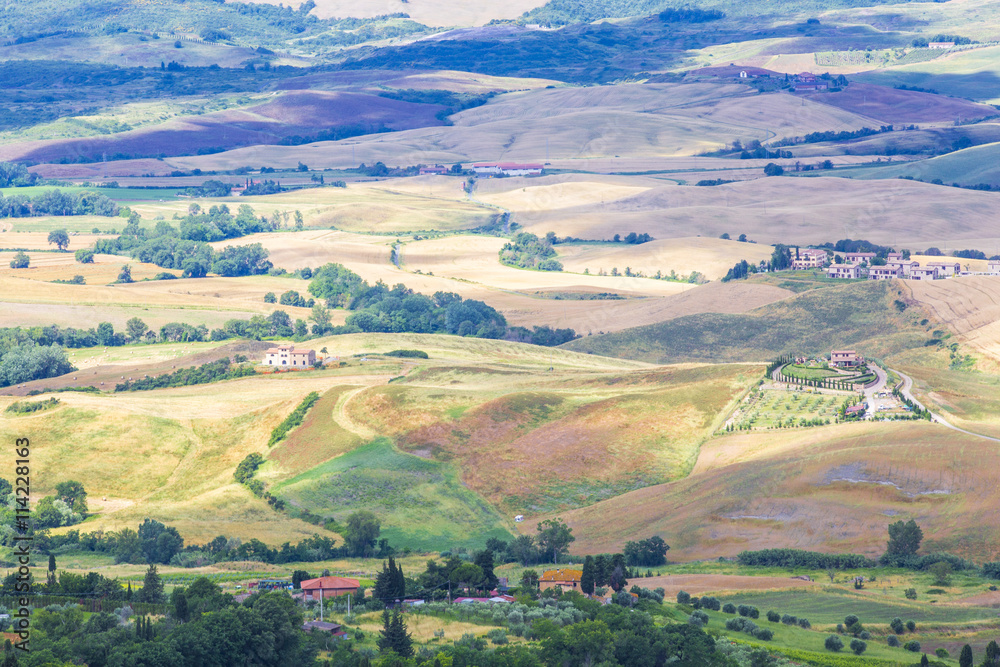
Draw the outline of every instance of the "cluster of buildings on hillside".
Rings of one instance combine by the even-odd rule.
[[[901,253],[888,253],[885,265],[872,265],[877,253],[865,252],[850,252],[842,253],[843,263],[829,263],[829,254],[825,249],[799,249],[798,256],[792,262],[792,269],[805,269],[824,268],[829,278],[883,280],[902,278],[916,280],[933,280],[971,274],[962,270],[960,262],[952,260],[931,261],[922,266],[918,261],[904,258]],[[989,260],[987,273],[991,275],[1000,275],[1000,260]]]
[[[492,163],[477,163],[473,164],[473,170],[476,175],[483,177],[512,176],[538,176],[542,175],[544,167],[542,164],[532,163]]]

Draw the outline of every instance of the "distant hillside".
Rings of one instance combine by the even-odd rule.
[[[734,3],[730,0],[699,0],[694,3],[684,3],[684,8],[678,10],[677,0],[551,0],[543,6],[526,13],[522,18],[534,22],[548,22],[556,24],[564,24],[595,21],[604,18],[617,18],[648,15],[666,11],[666,19],[679,22],[703,22],[711,19],[704,10],[718,10],[728,14],[745,15],[787,15],[806,11],[820,12],[832,9],[874,6],[886,4],[900,4],[895,0],[797,0],[793,3],[780,0],[760,0],[750,3]]]
[[[761,361],[792,353],[816,354],[827,353],[834,347],[853,347],[867,355],[879,357],[923,344],[930,337],[924,328],[915,323],[925,317],[921,312],[906,305],[901,288],[894,282],[862,282],[814,289],[789,299],[764,306],[744,314],[697,314],[610,334],[582,338],[565,345],[567,349],[658,363],[697,361]]]
[[[983,183],[995,186],[1000,185],[1000,143],[992,143],[969,148],[929,159],[887,167],[858,170],[850,175],[855,178],[890,178],[909,177],[929,182],[939,178],[945,184],[977,185]]]

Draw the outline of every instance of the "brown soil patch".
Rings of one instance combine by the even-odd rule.
[[[696,596],[712,593],[755,591],[791,588],[800,588],[816,586],[816,582],[807,581],[785,577],[691,574],[680,574],[630,580],[629,583],[650,589],[663,588],[667,599],[676,597],[677,593],[682,590]]]
[[[960,119],[972,120],[995,115],[996,111],[993,107],[964,100],[935,94],[895,89],[873,84],[853,83],[842,91],[802,95],[807,99],[873,118],[889,124],[950,122]]]

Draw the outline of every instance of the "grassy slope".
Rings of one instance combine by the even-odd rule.
[[[661,369],[626,373],[544,372],[537,374],[514,368],[465,367],[429,368],[391,386],[369,388],[348,404],[349,418],[396,438],[402,448],[437,460],[454,461],[462,471],[463,482],[497,505],[518,514],[588,504],[629,490],[685,476],[696,460],[700,442],[712,431],[720,411],[760,372],[756,367],[730,366]]]
[[[274,493],[296,505],[308,507],[314,511],[332,515],[342,522],[352,510],[373,510],[383,518],[382,534],[394,545],[430,551],[452,544],[482,545],[488,537],[511,538],[502,518],[491,506],[461,484],[456,470],[449,464],[432,461],[398,451],[385,439],[379,439],[275,486]]]
[[[974,185],[982,183],[993,185],[1000,185],[1000,170],[997,166],[997,159],[1000,154],[1000,143],[990,143],[935,157],[904,164],[896,164],[879,167],[853,169],[849,171],[852,178],[889,178],[910,177],[927,181],[941,179],[945,184],[958,183],[964,185]]]
[[[925,531],[924,550],[947,550],[979,561],[996,560],[1000,535],[991,514],[999,493],[988,472],[1000,461],[993,443],[928,424],[864,424],[727,436],[707,442],[693,474],[678,482],[642,489],[588,507],[562,514],[579,535],[577,549],[583,552],[613,551],[637,536],[656,534],[670,537],[671,557],[681,561],[737,554],[741,550],[781,547],[878,555],[883,549],[888,522],[914,517]]]
[[[922,344],[927,337],[926,332],[914,324],[914,314],[898,312],[892,303],[902,296],[900,288],[892,283],[866,281],[811,290],[792,298],[762,307],[745,314],[699,314],[602,336],[584,338],[565,344],[568,349],[654,362],[764,360],[783,354],[825,354],[835,347],[855,347],[870,356],[882,356]]]

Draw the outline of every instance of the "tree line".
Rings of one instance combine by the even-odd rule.
[[[318,299],[323,299],[329,308],[344,308],[355,312],[347,316],[345,327],[330,327],[328,315],[325,327],[314,327],[315,333],[392,332],[442,333],[483,338],[504,338],[508,336],[538,344],[566,342],[568,336],[575,337],[575,332],[536,327],[531,333],[522,328],[509,328],[503,314],[481,301],[463,298],[455,293],[439,291],[430,296],[416,292],[402,284],[397,284],[390,288],[380,281],[372,285],[342,265],[330,263],[313,271],[308,291]]]
[[[15,194],[7,196],[0,194],[0,218],[17,218],[47,216],[68,216],[91,215],[109,217],[118,216],[120,209],[115,201],[100,193],[88,191],[77,193],[69,193],[53,188],[33,197],[25,195]]]

